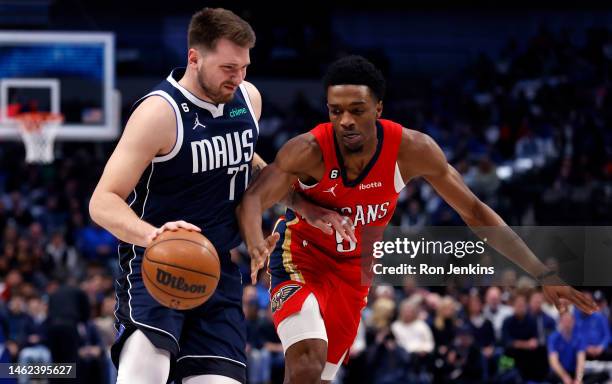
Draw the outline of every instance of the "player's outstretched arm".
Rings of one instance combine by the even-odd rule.
[[[156,228],[152,225],[140,219],[125,201],[129,193],[133,190],[144,171],[156,155],[164,154],[171,151],[176,139],[176,118],[170,105],[162,97],[152,96],[143,101],[136,109],[129,120],[118,144],[106,165],[98,184],[92,195],[89,206],[89,211],[93,220],[123,241],[141,246],[147,246],[154,237],[165,230],[173,230],[179,227],[199,231],[197,227],[188,223],[179,221],[166,224],[160,228]]]
[[[447,161],[441,149],[430,137],[417,131],[404,129],[398,161],[404,181],[421,175],[452,208],[458,213],[468,226],[472,228],[476,234],[482,237],[486,235],[488,244],[541,282],[548,283],[543,288],[544,293],[561,311],[566,309],[564,302],[559,299],[567,299],[576,305],[583,311],[589,313],[598,309],[595,303],[577,290],[565,285],[558,277],[554,276],[542,262],[537,258],[520,238],[503,220],[498,214],[474,195],[464,182],[461,176]],[[495,231],[488,230],[484,227],[497,227]]]
[[[279,151],[274,162],[263,168],[257,178],[254,179],[243,196],[242,200],[236,211],[242,236],[252,260],[252,279],[254,283],[257,272],[262,266],[278,239],[278,234],[271,235],[268,239],[264,238],[262,228],[262,213],[285,196],[287,192],[300,175],[307,175],[310,169],[321,160],[321,154],[317,144],[313,144],[314,138],[309,134],[303,134],[288,141]]]

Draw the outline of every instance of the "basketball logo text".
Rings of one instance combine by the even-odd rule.
[[[185,292],[196,293],[206,293],[206,285],[202,284],[191,284],[187,283],[183,277],[178,278],[169,272],[157,268],[157,274],[156,278],[157,282],[163,285],[168,286],[174,289],[180,290]]]

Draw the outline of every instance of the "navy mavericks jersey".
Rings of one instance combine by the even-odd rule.
[[[173,149],[167,154],[156,157],[145,171],[133,192],[127,200],[133,210],[144,220],[158,227],[169,221],[184,220],[200,227],[204,235],[213,243],[220,255],[241,244],[237,222],[234,211],[248,184],[251,173],[251,164],[258,135],[258,124],[244,85],[240,85],[229,103],[216,106],[200,99],[178,84],[186,69],[174,69],[169,76],[135,104],[134,108],[146,98],[156,95],[164,98],[172,107],[176,115],[177,140]]]

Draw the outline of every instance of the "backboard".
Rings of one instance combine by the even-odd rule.
[[[0,138],[9,139],[20,139],[13,116],[18,113],[32,111],[45,111],[64,114],[64,122],[58,130],[57,140],[111,140],[117,138],[119,131],[119,97],[115,89],[114,35],[109,33],[1,31],[0,36]]]

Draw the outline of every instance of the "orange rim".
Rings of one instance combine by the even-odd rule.
[[[62,114],[49,112],[25,112],[19,114],[13,117],[19,122],[20,127],[26,131],[30,132],[35,131],[39,131],[45,123],[50,122],[56,122],[61,123],[65,117]]]

